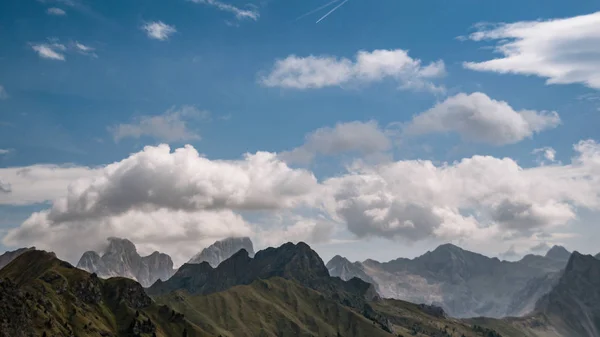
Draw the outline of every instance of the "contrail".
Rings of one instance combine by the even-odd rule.
[[[328,3],[321,6],[302,15],[295,19],[295,21],[319,11],[327,7],[331,6],[331,5],[340,1],[342,0],[335,0],[328,2]]]
[[[317,24],[323,20],[339,8],[345,4],[349,0],[344,0],[342,3],[335,7],[330,11],[322,17],[316,22]]]

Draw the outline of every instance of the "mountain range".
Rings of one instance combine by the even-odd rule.
[[[513,262],[505,261],[464,250],[451,244],[445,244],[414,259],[401,258],[384,263],[373,260],[367,260],[363,262],[351,262],[340,256],[335,257],[326,264],[331,275],[347,280],[353,277],[357,277],[373,284],[382,297],[400,299],[417,303],[430,303],[440,306],[453,317],[470,317],[483,316],[492,317],[521,316],[533,310],[535,304],[539,298],[548,292],[557,281],[571,254],[565,248],[557,246],[551,248],[545,256],[528,255],[519,261]]]
[[[0,336],[216,336],[240,337],[261,336],[378,336],[535,337],[598,337],[600,325],[600,259],[573,252],[563,268],[555,273],[551,271],[565,255],[560,247],[553,248],[546,256],[531,256],[515,262],[523,271],[535,264],[552,280],[550,289],[536,301],[531,312],[519,318],[485,318],[453,319],[439,306],[384,298],[377,293],[376,286],[357,277],[346,280],[329,275],[331,270],[340,270],[347,278],[352,269],[376,262],[348,263],[338,257],[331,260],[343,266],[328,269],[318,255],[307,244],[288,244],[259,251],[252,258],[244,248],[214,268],[207,262],[183,265],[169,280],[158,280],[146,290],[137,281],[115,276],[106,280],[59,260],[51,253],[33,250],[22,253],[0,271]],[[415,259],[393,260],[396,268],[415,273],[417,266],[424,269],[423,275],[449,280],[451,285],[462,285],[463,280],[489,280],[487,267],[482,263],[500,263],[505,266],[506,261],[491,262],[484,257],[448,244]],[[544,278],[534,277],[526,283],[524,294],[535,293],[536,284],[547,284]],[[499,279],[515,277],[495,274]],[[503,272],[515,266],[498,269]],[[498,281],[499,286],[504,286],[506,281]]]

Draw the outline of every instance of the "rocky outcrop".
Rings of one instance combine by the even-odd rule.
[[[7,265],[16,258],[22,254],[28,251],[36,249],[34,248],[36,247],[31,247],[29,248],[21,248],[14,251],[8,251],[0,255],[0,269]]]
[[[102,256],[94,251],[84,252],[76,267],[92,273],[96,273],[99,277],[105,278],[116,277],[126,277],[137,281],[143,286],[148,287],[159,279],[166,280],[173,275],[174,272],[172,259],[166,254],[155,252],[148,256],[143,257],[138,254],[135,245],[130,241],[125,239],[109,238],[109,244]]]
[[[189,264],[199,264],[203,262],[207,262],[214,268],[218,266],[222,262],[229,258],[242,249],[246,250],[251,258],[255,255],[252,241],[247,237],[232,237],[219,241],[217,241],[209,247],[205,248],[199,253],[197,254],[188,261]]]

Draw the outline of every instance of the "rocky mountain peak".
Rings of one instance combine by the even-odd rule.
[[[172,258],[165,253],[155,252],[148,256],[143,257],[139,255],[135,246],[130,240],[112,237],[108,239],[108,245],[102,255],[92,251],[85,252],[78,262],[77,267],[92,273],[96,273],[100,277],[104,278],[117,277],[124,277],[136,280],[143,286],[149,286],[159,279],[166,280],[174,274]]]
[[[208,262],[213,267],[217,267],[222,262],[229,258],[237,252],[242,249],[246,250],[249,256],[250,257],[254,256],[254,249],[252,241],[247,237],[232,237],[217,241],[208,247],[204,248],[201,252],[197,254],[187,262],[191,264],[196,264],[204,262]]]
[[[547,252],[545,256],[552,259],[558,260],[562,260],[566,261],[570,258],[571,254],[568,250],[561,246],[555,245]]]

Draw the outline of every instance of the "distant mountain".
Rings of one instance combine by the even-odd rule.
[[[85,270],[91,273],[96,273],[99,277],[106,278],[121,276],[138,281],[142,286],[147,287],[151,285],[159,279],[165,280],[169,278],[174,274],[173,263],[171,258],[166,254],[155,252],[148,256],[142,257],[138,254],[135,245],[127,239],[109,238],[109,244],[102,256],[93,251],[84,252],[76,267]]]
[[[176,336],[211,336],[200,328],[186,320],[183,315],[174,311],[170,307],[157,305],[145,294],[141,285],[135,281],[123,278],[114,278],[103,280],[56,258],[54,254],[41,251],[29,250],[21,255],[0,271],[0,336],[20,337],[39,336],[145,336],[169,337]]]
[[[231,237],[220,241],[217,241],[209,247],[205,248],[199,253],[197,254],[188,261],[189,264],[199,264],[203,262],[208,262],[213,268],[218,266],[223,261],[229,258],[240,250],[243,249],[247,251],[250,258],[255,255],[252,241],[247,237]]]
[[[571,253],[565,248],[564,247],[555,245],[546,253],[545,257],[555,260],[562,261],[569,260]]]
[[[595,255],[596,260],[597,259],[600,259],[600,253],[599,253]]]
[[[454,245],[445,244],[414,259],[401,258],[383,263],[372,260],[352,263],[340,257],[333,258],[327,265],[331,276],[346,278],[350,276],[360,278],[375,285],[381,297],[401,299],[415,303],[429,303],[441,306],[453,317],[474,317],[478,316],[499,317],[523,315],[532,310],[538,299],[550,290],[560,275],[559,271],[565,267],[569,258],[568,251],[561,247],[552,247],[546,256],[531,255],[525,256],[521,261],[511,262],[505,261],[464,250]]]
[[[16,258],[22,254],[28,251],[36,249],[34,248],[36,247],[32,247],[30,248],[21,248],[14,251],[8,251],[0,255],[0,269],[7,265]]]

